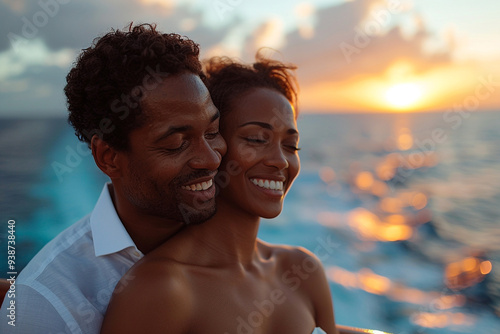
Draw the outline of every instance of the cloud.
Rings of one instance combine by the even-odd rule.
[[[223,20],[211,22],[209,18],[219,12],[211,4],[190,1],[160,0],[103,1],[47,0],[34,1],[22,0],[0,0],[0,22],[3,33],[0,37],[0,111],[24,109],[36,109],[43,105],[54,107],[54,101],[58,101],[59,110],[65,109],[62,93],[65,76],[73,59],[80,50],[89,46],[94,38],[102,35],[114,28],[123,28],[129,23],[156,22],[160,31],[185,34],[200,44],[203,58],[216,55],[226,55],[253,62],[257,49],[270,46],[280,52],[279,58],[298,65],[298,76],[302,91],[301,100],[325,103],[324,110],[331,110],[332,93],[345,105],[359,100],[360,82],[365,81],[363,87],[376,87],[369,80],[396,80],[419,75],[435,78],[441,69],[457,69],[457,39],[452,29],[440,35],[429,31],[419,13],[407,5],[411,0],[353,0],[326,7],[314,7],[307,2],[299,3],[289,17],[276,16],[258,25],[234,11]],[[30,42],[12,49],[12,35]],[[388,82],[378,82],[378,93],[382,94]],[[44,90],[36,86],[45,83],[52,88]],[[57,73],[57,78],[50,76],[49,68]],[[473,77],[471,67],[467,67],[468,77]],[[366,100],[367,106],[373,106],[373,101]],[[43,102],[44,93],[49,98]]]
[[[17,25],[19,20],[16,13],[12,7],[4,2],[0,2],[0,21],[1,29],[2,33],[0,37],[0,52],[10,48],[11,45],[9,40],[8,35],[12,28]]]
[[[263,46],[275,49],[280,49],[285,44],[284,37],[284,25],[281,19],[277,18],[274,18],[267,21],[258,27],[256,31],[247,39],[244,53],[252,52],[258,49]]]
[[[34,65],[28,67],[24,72],[12,77],[7,81],[0,81],[0,98],[1,104],[0,108],[3,114],[17,116],[27,115],[34,117],[41,117],[51,115],[65,116],[65,98],[63,92],[67,71],[59,66],[46,66]]]
[[[0,80],[7,80],[25,72],[30,66],[57,66],[65,69],[70,65],[75,57],[75,52],[71,49],[63,49],[56,51],[49,50],[45,44],[40,40],[37,39],[29,43],[19,45],[17,51],[10,49],[0,54]]]
[[[314,30],[304,32],[300,25],[294,30],[284,34],[285,46],[279,49],[286,60],[298,65],[298,71],[301,84],[324,82],[339,82],[360,76],[374,75],[383,73],[396,61],[406,61],[413,64],[415,72],[424,71],[436,65],[450,63],[453,49],[449,48],[439,51],[428,52],[425,47],[432,35],[426,30],[424,23],[414,15],[418,22],[411,37],[404,33],[401,26],[395,24],[397,16],[408,15],[403,4],[399,8],[391,7],[391,1],[370,0],[347,1],[339,5],[316,9],[316,13]],[[245,50],[245,59],[252,60],[257,49],[268,45],[258,42],[265,41],[264,37],[268,34],[270,22],[266,22],[255,31],[255,35],[247,39]]]
[[[393,16],[400,15],[397,11],[391,13],[387,3],[375,0],[348,1],[340,5],[321,9],[317,11],[317,22],[314,33],[314,38],[303,38],[298,30],[290,32],[286,37],[286,46],[281,50],[287,59],[299,66],[300,79],[304,84],[323,81],[338,82],[359,76],[374,75],[383,73],[396,61],[406,61],[413,64],[415,71],[423,71],[436,65],[450,62],[451,56],[451,49],[433,53],[426,52],[424,46],[430,35],[423,24],[419,25],[412,36],[405,37],[399,25],[390,25],[394,20]]]
[[[310,3],[302,2],[297,5],[294,9],[295,14],[297,21],[297,29],[301,37],[305,39],[311,39],[314,35],[314,21],[316,8]]]
[[[56,110],[66,110],[63,95],[64,79],[72,63],[81,49],[89,47],[94,39],[114,29],[122,29],[130,23],[157,23],[159,30],[166,33],[173,32],[187,35],[196,42],[200,43],[202,50],[207,49],[222,42],[229,31],[226,25],[214,27],[203,24],[203,11],[194,9],[190,4],[173,7],[173,2],[156,0],[152,1],[137,0],[131,1],[110,0],[106,1],[90,0],[86,1],[60,0],[22,1],[0,0],[0,20],[3,32],[0,41],[0,112],[5,113],[19,110],[26,111],[38,109]],[[235,24],[233,20],[226,24]]]
[[[41,39],[52,49],[72,48],[77,49],[88,47],[94,38],[107,32],[112,28],[119,29],[123,28],[131,22],[138,23],[157,23],[160,30],[167,32],[180,32],[189,31],[190,37],[195,36],[206,43],[211,45],[216,43],[224,34],[224,27],[216,28],[193,24],[195,22],[202,22],[203,12],[195,11],[190,5],[183,5],[173,8],[173,3],[162,1],[148,1],[140,0],[130,1],[110,0],[106,1],[90,0],[84,2],[67,0],[44,0],[37,2],[26,1],[21,11],[14,11],[11,6],[4,2],[0,3],[0,21],[7,33],[0,37],[0,52],[5,50],[12,46],[12,41],[17,38],[26,40]]]
[[[389,0],[356,0],[321,8],[308,9],[308,15],[314,15],[313,31],[304,31],[299,24],[292,30],[283,35],[285,45],[279,49],[280,54],[279,59],[296,64],[298,68],[297,74],[301,88],[301,104],[306,108],[318,110],[365,110],[370,109],[383,110],[385,101],[381,98],[390,85],[430,75],[440,68],[452,68],[456,65],[453,58],[456,42],[451,34],[444,38],[429,31],[419,14],[409,6],[410,2]],[[244,60],[253,61],[256,50],[267,45],[257,44],[267,33],[268,23],[264,23],[255,31],[255,35],[246,39]],[[408,30],[408,22],[412,23]]]

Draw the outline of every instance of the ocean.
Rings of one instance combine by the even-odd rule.
[[[302,246],[316,253],[323,263],[331,286],[337,323],[404,334],[500,333],[500,112],[455,113],[410,114],[303,114],[299,117],[301,172],[287,197],[284,210],[277,219],[262,221],[259,237],[269,242]],[[0,277],[7,277],[7,254],[8,220],[15,220],[16,252],[16,270],[20,271],[41,247],[61,231],[91,211],[107,178],[97,169],[87,147],[78,141],[65,119],[0,119],[0,260]]]

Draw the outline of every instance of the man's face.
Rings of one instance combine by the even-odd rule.
[[[147,92],[140,105],[146,118],[144,125],[129,134],[130,149],[123,153],[125,158],[123,177],[121,181],[125,198],[140,214],[180,221],[190,224],[203,222],[215,214],[215,185],[213,180],[226,149],[225,142],[219,133],[219,114],[211,99],[208,90],[197,75],[185,72],[185,73],[165,78],[160,85],[153,90]]]

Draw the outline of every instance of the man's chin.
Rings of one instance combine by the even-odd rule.
[[[195,208],[191,206],[185,205],[179,205],[179,209],[182,216],[182,219],[185,225],[196,225],[201,224],[213,217],[215,215],[216,211],[215,201],[209,204],[208,202],[206,208]]]

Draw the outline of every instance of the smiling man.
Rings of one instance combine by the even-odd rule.
[[[203,82],[198,46],[192,41],[175,34],[162,34],[152,25],[139,25],[124,31],[113,31],[100,38],[80,55],[75,66],[68,75],[65,91],[68,99],[69,119],[79,139],[89,144],[96,164],[112,181],[106,184],[94,209],[90,214],[64,231],[42,249],[20,274],[16,282],[16,327],[7,324],[7,306],[5,302],[0,312],[0,333],[98,333],[111,295],[116,284],[126,271],[143,256],[167,240],[185,225],[204,222],[215,214],[215,186],[213,180],[227,147],[219,132],[219,115]]]

